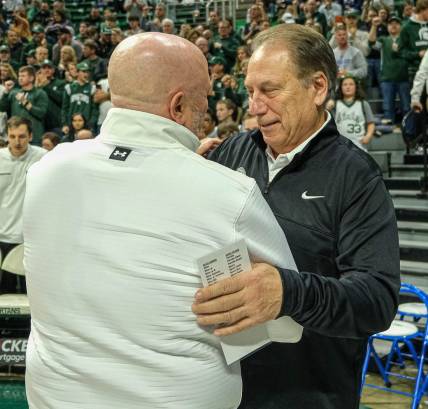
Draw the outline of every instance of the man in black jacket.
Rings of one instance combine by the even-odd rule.
[[[263,264],[254,265],[253,270],[197,292],[193,309],[201,325],[221,325],[214,331],[218,335],[226,335],[283,315],[290,316],[304,327],[303,339],[297,344],[272,344],[242,362],[244,392],[241,408],[250,409],[358,409],[362,365],[368,336],[388,328],[396,312],[400,283],[398,238],[394,209],[378,168],[371,158],[338,133],[334,121],[324,108],[329,92],[334,86],[337,69],[332,51],[322,36],[310,29],[295,25],[279,25],[260,34],[253,44],[254,52],[250,60],[246,82],[250,99],[250,112],[256,116],[260,129],[228,139],[211,154],[211,159],[244,173],[256,180],[286,234],[300,273]]]

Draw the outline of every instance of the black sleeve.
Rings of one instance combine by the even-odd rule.
[[[398,304],[398,294],[400,286],[400,272],[398,234],[393,204],[380,176],[376,176],[361,188],[361,192],[355,196],[342,214],[338,239],[336,263],[341,274],[339,279],[306,272],[297,273],[289,270],[280,270],[284,287],[284,295],[281,315],[289,315],[306,328],[328,336],[355,338],[365,337],[388,328],[395,315]]]

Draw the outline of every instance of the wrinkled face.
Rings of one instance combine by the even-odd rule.
[[[17,33],[15,31],[9,30],[7,34],[8,43],[11,45],[14,45],[18,43],[19,41],[19,37]]]
[[[54,147],[53,143],[52,142],[49,138],[44,138],[42,141],[42,147],[48,151],[52,150]]]
[[[266,46],[262,46],[254,52],[249,62],[247,75],[245,81],[249,97],[249,111],[251,115],[256,116],[259,127],[265,141],[275,153],[289,152],[289,147],[297,141],[303,142],[316,123],[318,115],[317,104],[320,105],[319,99],[313,85],[305,86],[302,81],[298,78],[288,50]]]
[[[342,93],[345,99],[346,98],[354,98],[356,93],[356,84],[353,78],[348,78],[344,80],[343,79],[341,86]]]
[[[233,113],[233,110],[227,108],[226,104],[222,103],[223,102],[218,102],[216,106],[216,115],[219,122],[222,122],[231,117]]]
[[[72,126],[75,131],[77,131],[83,129],[84,125],[84,120],[82,116],[80,115],[74,115],[72,119]]]
[[[346,47],[346,46],[348,42],[348,35],[346,31],[347,30],[339,30],[335,32],[335,38],[338,45],[338,46],[342,47]]]
[[[169,34],[173,34],[174,30],[174,26],[172,22],[167,21],[162,24],[162,29],[163,33]]]
[[[27,72],[23,71],[18,73],[18,82],[21,87],[25,87],[33,83],[34,79],[34,77]]]
[[[28,149],[28,145],[32,139],[32,136],[25,124],[22,124],[17,127],[12,128],[8,128],[7,135],[8,133],[8,147],[10,151],[13,156],[18,157],[26,153],[27,149]]]

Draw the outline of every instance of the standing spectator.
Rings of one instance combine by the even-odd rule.
[[[264,17],[264,12],[261,6],[255,4],[250,7],[249,12],[250,22],[246,23],[243,30],[242,35],[242,39],[244,42],[249,44],[254,37],[261,31],[261,24]]]
[[[90,72],[89,64],[82,62],[77,65],[77,80],[66,85],[63,97],[62,112],[62,122],[63,126],[62,130],[64,134],[68,133],[71,122],[72,115],[77,112],[82,114],[88,120],[88,126],[92,129],[96,125],[97,113],[97,109],[96,105],[93,101],[93,97],[96,89],[94,85],[89,82]]]
[[[18,116],[30,120],[32,125],[33,133],[32,143],[39,146],[41,145],[41,138],[44,131],[44,123],[48,108],[48,97],[44,91],[34,86],[35,78],[35,69],[31,66],[24,66],[19,69],[18,79],[19,87],[11,89],[7,87],[0,101],[0,111],[6,111],[9,116]]]
[[[348,76],[340,79],[334,117],[339,133],[352,141],[357,146],[367,152],[366,147],[374,135],[375,127],[373,114],[369,104],[365,101],[360,88],[357,82],[353,77]]]
[[[18,34],[14,31],[10,29],[7,33],[7,45],[9,48],[11,57],[12,65],[19,67],[23,64],[24,60],[24,46]]]
[[[363,55],[360,50],[348,44],[348,35],[346,29],[342,27],[337,27],[335,31],[335,39],[337,46],[334,50],[334,54],[338,68],[338,77],[342,77],[348,75],[350,75],[360,80],[365,78],[367,74],[367,63]]]
[[[72,47],[76,54],[77,60],[80,61],[83,52],[81,43],[80,43],[72,38],[72,33],[70,28],[66,26],[62,26],[60,30],[60,34],[57,43],[53,46],[52,53],[52,60],[56,66],[59,64],[60,58],[60,52],[62,47],[67,45]]]
[[[237,49],[240,45],[234,36],[231,35],[232,28],[230,22],[227,20],[221,20],[218,26],[218,35],[214,36],[212,45],[211,52],[213,56],[221,56],[226,60],[225,71],[229,73],[235,62]]]
[[[14,69],[16,71],[18,70],[20,66],[17,62],[12,60],[9,47],[6,45],[1,45],[0,48],[0,62],[10,64]]]
[[[400,33],[399,42],[399,47],[401,55],[407,60],[408,64],[409,83],[413,84],[413,79],[418,69],[420,63],[428,47],[428,0],[417,0],[415,10],[415,15],[410,18],[404,25]]]
[[[113,48],[112,41],[111,36],[112,38],[112,30],[107,27],[103,27],[100,31],[100,37],[98,43],[98,54],[101,58],[105,58],[105,59],[109,58],[112,52]]]
[[[89,14],[88,19],[89,25],[97,27],[97,29],[101,27],[100,26],[103,20],[100,12],[99,8],[95,7],[92,7]]]
[[[48,114],[46,117],[46,129],[51,131],[61,129],[61,111],[63,95],[65,85],[65,81],[55,77],[55,67],[51,60],[46,60],[41,64],[41,68],[37,73],[35,86],[45,91],[49,99],[48,110]]]
[[[49,49],[50,46],[48,44],[44,30],[44,29],[41,25],[37,24],[35,24],[32,28],[32,38],[30,42],[26,45],[24,49],[25,53],[27,53],[31,50],[35,50],[36,48],[40,46],[45,47]]]
[[[220,22],[220,17],[217,10],[213,10],[209,12],[208,26],[209,30],[215,35],[218,34],[218,26]]]
[[[111,53],[112,53],[119,43],[125,38],[124,34],[120,28],[114,28],[110,31],[112,31],[111,37],[112,47]],[[111,54],[107,57],[110,58]]]
[[[98,115],[96,131],[98,133],[106,117],[108,112],[112,107],[110,96],[110,90],[108,81],[107,77],[99,80],[96,87],[96,91],[93,99],[96,104],[98,104]]]
[[[328,30],[328,26],[327,21],[325,15],[317,10],[318,6],[316,0],[307,0],[304,4],[303,9],[298,18],[296,22],[304,25],[307,19],[313,19],[315,23],[317,23],[321,26],[323,35],[326,36]]]
[[[43,134],[42,141],[42,146],[46,151],[50,151],[56,146],[60,143],[60,139],[57,133],[53,132],[45,132],[47,133]]]
[[[83,53],[84,58],[83,62],[85,62],[89,65],[91,74],[90,79],[96,82],[103,78],[107,77],[107,65],[105,60],[97,55],[98,45],[94,40],[89,39],[84,42]]]
[[[79,25],[79,34],[75,37],[77,41],[79,41],[82,45],[84,42],[84,41],[90,38],[89,35],[89,23],[86,21],[82,21]]]
[[[381,24],[380,17],[375,17],[372,22],[372,26],[369,35],[370,42],[381,49],[381,65],[380,84],[382,89],[384,118],[386,123],[394,123],[395,119],[395,98],[398,93],[400,100],[401,112],[403,115],[409,111],[410,107],[410,88],[408,80],[408,76],[407,61],[401,57],[398,46],[398,42],[401,26],[401,19],[393,14],[388,23],[388,28],[389,36],[377,37],[377,26]]]
[[[338,3],[336,1],[330,0],[323,0],[322,3],[319,8],[319,12],[325,16],[328,27],[332,27],[335,21],[336,17],[341,16],[342,16],[342,6]]]
[[[426,93],[426,89],[428,78],[428,53],[425,53],[414,79],[413,84],[411,91],[411,108],[417,112],[423,112],[423,105],[421,101],[422,96],[425,90]]]
[[[146,27],[142,27],[146,31],[157,32],[161,32],[162,22],[167,16],[166,15],[166,8],[165,4],[162,3],[158,3],[155,8],[154,16],[153,20],[147,23]]]
[[[38,64],[40,64],[45,60],[49,58],[49,51],[47,47],[42,46],[38,46],[36,49],[35,57]]]
[[[54,12],[58,12],[62,13],[65,17],[66,23],[72,22],[71,21],[71,12],[65,6],[65,5],[64,1],[61,1],[57,0],[53,2],[53,6],[52,7]]]
[[[130,17],[136,17],[139,22],[142,16],[143,10],[145,3],[143,0],[125,0],[123,4],[123,9],[126,10],[128,22]]]
[[[221,56],[215,56],[209,61],[210,67],[210,72],[211,92],[208,97],[208,101],[210,109],[215,113],[216,107],[216,102],[224,98],[225,94],[224,83],[223,85],[222,79],[225,74],[225,70],[224,68],[226,63],[225,59]]]
[[[21,40],[22,42],[27,42],[31,39],[31,34],[30,25],[26,17],[26,12],[25,7],[21,7],[15,10],[13,19],[10,25],[10,29],[16,32]]]
[[[35,49],[29,50],[31,51],[26,52],[25,56],[26,64],[24,65],[31,65],[35,67],[39,64],[38,63],[35,56]]]
[[[29,145],[32,139],[32,125],[30,120],[14,116],[9,120],[7,125],[8,147],[0,149],[0,248],[4,258],[14,247],[23,242],[22,221],[23,204],[25,192],[26,180],[26,175],[28,170],[31,165],[41,159],[46,151],[41,148]],[[25,278],[0,270],[0,293],[26,293]]]

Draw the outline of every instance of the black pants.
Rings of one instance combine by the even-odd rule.
[[[0,294],[11,293],[26,293],[26,288],[25,277],[10,273],[1,269],[0,270]],[[2,254],[3,261],[6,256],[12,249],[18,245],[17,243],[10,243],[0,242],[0,247]]]

